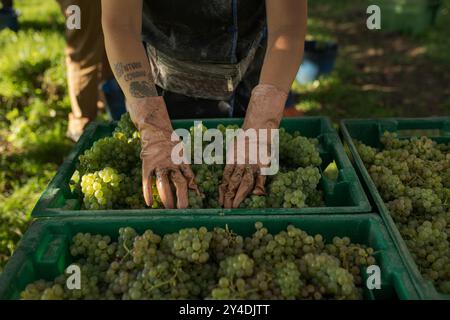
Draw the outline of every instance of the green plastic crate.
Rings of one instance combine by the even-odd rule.
[[[430,26],[434,24],[437,17],[437,15],[442,4],[442,0],[379,0],[375,1],[371,1],[370,4],[378,5],[381,10],[381,26],[382,30],[393,31],[408,32],[414,34],[418,34],[423,32]]]
[[[326,207],[314,207],[298,209],[269,209],[259,210],[259,214],[285,214],[290,213],[315,214],[338,213],[352,213],[371,212],[371,207],[355,171],[346,155],[338,135],[327,118],[321,117],[311,117],[307,118],[291,118],[283,120],[281,126],[291,132],[299,130],[304,136],[318,138],[320,142],[320,153],[323,160],[322,171],[330,163],[335,160],[339,170],[339,174],[336,182],[325,177],[321,178],[320,187],[324,192]],[[110,135],[116,125],[91,123],[68,157],[61,166],[56,175],[42,195],[32,212],[32,217],[57,216],[110,215],[128,215],[169,214],[217,214],[221,215],[232,214],[253,214],[254,210],[244,209],[193,209],[181,210],[175,209],[105,210],[93,211],[81,210],[81,201],[70,191],[69,182],[74,172],[78,157],[98,139]],[[215,119],[211,120],[204,120],[203,124],[209,128],[215,128],[220,124],[241,124],[243,119]],[[190,128],[195,120],[177,120],[173,122],[173,128]]]
[[[205,226],[209,228],[227,226],[237,233],[246,236],[251,235],[254,231],[254,223],[261,220],[271,233],[279,232],[291,223],[311,234],[321,233],[328,243],[335,236],[349,236],[353,242],[369,245],[375,249],[375,257],[381,270],[382,284],[379,290],[365,290],[365,299],[417,299],[418,297],[390,238],[379,217],[373,214],[345,215],[301,216],[280,216],[276,219],[266,216],[228,216],[224,217],[210,216],[180,216],[116,217],[112,218],[102,217],[81,218],[77,217],[57,219],[41,219],[34,222],[25,235],[15,253],[6,266],[0,280],[0,299],[15,299],[19,297],[20,293],[29,283],[39,279],[51,280],[58,275],[64,272],[65,268],[72,262],[68,250],[70,239],[78,232],[100,233],[117,239],[118,229],[125,226],[130,226],[141,232],[149,228],[161,235],[171,232],[177,232],[180,228]]]
[[[385,131],[393,132],[397,132],[400,137],[408,137],[425,134],[434,140],[439,143],[446,143],[450,142],[450,117],[440,117],[438,118],[369,119],[353,120],[345,120],[341,121],[341,131],[345,142],[349,147],[354,163],[375,206],[385,222],[388,230],[393,238],[405,264],[412,276],[422,299],[450,299],[450,295],[440,294],[434,287],[431,282],[424,279],[419,270],[390,214],[371,177],[358,153],[355,145],[353,139],[358,140],[370,146],[381,148],[380,138]]]

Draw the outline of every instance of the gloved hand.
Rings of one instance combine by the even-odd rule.
[[[267,176],[261,174],[261,169],[263,165],[259,162],[256,164],[250,164],[248,160],[248,154],[246,151],[244,162],[246,164],[227,164],[225,167],[222,182],[219,188],[219,203],[226,208],[238,208],[241,202],[251,193],[258,195],[264,195],[265,191],[264,187]],[[242,129],[267,129],[268,133],[267,142],[267,147],[270,153],[271,148],[270,129],[278,129],[283,113],[284,107],[288,94],[271,85],[265,84],[260,84],[253,89],[251,97]],[[246,141],[246,150],[249,151],[249,141]],[[236,156],[236,147],[234,153]]]
[[[188,188],[199,192],[194,180],[194,175],[189,165],[185,164],[175,165],[171,158],[172,149],[177,142],[171,142],[171,136],[173,131],[165,103],[162,97],[149,97],[128,103],[128,111],[133,122],[139,131],[141,140],[142,176],[143,192],[147,206],[152,206],[152,182],[155,176],[157,189],[162,202],[167,209],[171,209],[175,207],[171,183],[172,183],[176,190],[177,208],[188,208]]]

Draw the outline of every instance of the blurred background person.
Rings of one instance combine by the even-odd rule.
[[[19,27],[18,22],[18,16],[16,11],[14,10],[13,5],[13,0],[1,0],[1,4],[2,6],[0,10],[0,30],[4,29],[5,28],[9,28],[14,31],[17,31]]]
[[[81,29],[66,29],[66,59],[68,86],[72,112],[69,115],[69,119],[67,136],[74,141],[78,140],[87,124],[96,119],[99,108],[105,106],[113,114],[112,118],[117,119],[118,115],[111,111],[111,106],[106,106],[105,100],[101,93],[102,88],[107,95],[119,93],[119,99],[121,92],[116,83],[108,62],[105,49],[101,21],[101,2],[89,0],[57,0],[64,15],[68,16],[67,8],[72,5],[79,6],[81,14]],[[123,104],[123,112],[125,108]]]

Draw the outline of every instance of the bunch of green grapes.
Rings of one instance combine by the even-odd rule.
[[[437,214],[443,212],[443,205],[441,200],[438,195],[434,193],[432,189],[426,189],[414,187],[415,188],[406,188],[405,195],[411,199],[413,207],[416,213],[427,215],[432,215]]]
[[[223,165],[211,164],[210,165],[206,164],[194,164],[191,166],[195,176],[195,181],[201,192],[207,196],[211,196],[216,194],[219,186],[222,179],[223,173]]]
[[[119,228],[118,242],[117,240],[118,245],[117,250],[117,257],[121,259],[122,260],[132,260],[132,252],[134,244],[134,241],[138,234],[135,229],[134,229],[130,227]]]
[[[170,260],[163,260],[153,264],[146,263],[141,271],[139,271],[135,279],[129,283],[127,292],[123,295],[123,299],[130,300],[159,300],[164,299],[166,290],[169,290],[171,283],[175,278],[174,273],[173,266]]]
[[[359,285],[362,281],[360,273],[361,267],[366,266],[375,265],[377,260],[373,257],[374,251],[372,248],[364,246],[359,244],[352,244],[350,238],[346,237],[341,238],[339,237],[334,237],[332,243],[325,245],[325,252],[330,255],[335,257],[340,261],[340,265],[353,275],[355,284]]]
[[[63,274],[50,281],[39,280],[28,285],[21,294],[22,299],[122,299],[126,300],[157,299],[318,299],[326,298],[343,299],[360,298],[361,276],[354,269],[374,263],[373,250],[362,245],[351,243],[349,238],[335,238],[332,243],[326,245],[321,235],[312,236],[302,230],[291,225],[276,234],[271,234],[260,222],[256,222],[254,234],[245,238],[225,228],[215,228],[210,232],[204,227],[182,229],[175,233],[167,234],[162,237],[149,229],[140,234],[130,227],[119,228],[117,242],[107,236],[82,233],[74,235],[70,248],[74,262],[82,269],[81,289],[70,290],[65,286],[68,276]],[[418,229],[426,248],[437,234],[435,228],[442,231],[443,221],[436,220],[431,227],[425,224]],[[427,256],[431,264],[426,268],[444,273],[448,268],[442,254],[433,260]],[[442,237],[437,237],[433,245],[443,241]]]
[[[395,199],[404,195],[405,191],[405,187],[399,177],[393,174],[391,170],[385,167],[373,165],[369,168],[369,172],[375,184],[380,192],[382,196],[385,201],[389,201]]]
[[[323,191],[321,190],[315,190],[315,192],[313,192],[309,193],[305,202],[307,207],[325,207],[326,205],[324,198]]]
[[[267,200],[265,196],[251,195],[250,195],[240,204],[240,208],[260,209],[268,208],[267,207]]]
[[[69,276],[63,274],[55,278],[53,281],[49,282],[43,280],[39,280],[26,286],[25,290],[21,292],[20,299],[31,300],[91,300],[100,299],[100,283],[101,275],[99,272],[97,267],[88,263],[84,263],[79,265],[82,276],[80,280],[80,289],[69,290],[66,285]]]
[[[212,232],[212,238],[210,243],[210,247],[214,257],[217,262],[223,259],[228,256],[234,256],[243,252],[244,241],[243,237],[229,230],[228,225],[224,228],[215,228]]]
[[[445,284],[450,280],[450,252],[448,239],[448,230],[446,230],[447,222],[443,219],[434,219],[432,222],[427,220],[422,223],[413,223],[403,227],[401,231],[404,238],[423,275],[432,281],[436,287],[441,289],[444,293],[448,293],[445,289]],[[442,288],[441,283],[445,283]]]
[[[385,132],[381,138],[384,149],[376,153],[372,160],[365,163],[400,232],[424,277],[432,281],[437,289],[444,293],[450,293],[450,274],[445,266],[450,259],[450,246],[447,240],[450,229],[450,203],[449,174],[450,155],[448,151],[448,144],[439,144],[426,137],[414,137],[406,139],[400,139],[396,134]],[[358,150],[365,150],[361,146]]]
[[[318,168],[312,167],[301,168],[301,167],[294,171],[282,172],[273,177],[269,183],[268,188],[268,193],[267,202],[269,207],[278,208],[282,207],[287,208],[300,208],[305,207],[308,196],[314,194],[321,178]]]
[[[106,167],[105,169],[91,173],[83,175],[81,181],[81,189],[84,197],[83,200],[84,206],[89,210],[112,209],[119,203],[123,194],[124,190],[127,190],[127,185],[129,185],[128,177],[123,174],[119,174],[114,168]]]
[[[212,237],[212,233],[207,231],[207,229],[203,227],[198,228],[190,228],[182,229],[177,233],[168,238],[171,244],[171,250],[174,255],[179,258],[184,259],[190,262],[202,263],[206,263],[209,259],[209,255],[208,251]]]
[[[106,270],[111,262],[115,258],[117,247],[117,243],[112,243],[110,236],[93,235],[86,233],[77,233],[72,240],[72,244],[70,248],[70,252],[73,257],[83,257],[87,263],[91,264],[96,265],[102,270]]]
[[[407,223],[408,219],[411,215],[413,211],[413,204],[411,199],[407,197],[400,197],[396,199],[386,203],[391,215],[396,222],[401,223]]]
[[[198,194],[197,192],[190,190],[188,192],[188,200],[189,208],[195,209],[199,209],[204,208],[204,195],[202,194]]]
[[[130,114],[127,112],[122,115],[120,120],[118,121],[117,126],[113,132],[113,136],[117,134],[125,136],[126,139],[134,139],[139,136],[138,132],[134,124],[131,119]]]
[[[349,271],[341,267],[339,260],[332,256],[325,253],[317,254],[309,253],[302,257],[302,261],[305,265],[308,276],[312,278],[312,282],[322,286],[325,288],[325,295],[330,295],[338,299],[358,299],[362,297],[356,286],[352,275]]]
[[[437,190],[443,188],[443,177],[442,173],[446,171],[445,170],[442,163],[420,159],[415,156],[410,156],[407,161],[409,168],[411,177],[407,184],[411,187],[418,187]]]
[[[158,247],[161,241],[161,237],[153,232],[152,230],[146,230],[143,234],[134,238],[133,247],[131,254],[133,258],[133,262],[137,265],[142,265],[146,262],[156,260],[157,255]]]
[[[407,140],[403,140],[398,138],[398,134],[394,132],[385,131],[381,137],[380,136],[380,141],[384,146],[384,148],[388,150],[405,148],[407,144]]]
[[[105,285],[106,289],[102,297],[108,300],[113,300],[122,299],[129,289],[131,285],[137,277],[138,273],[138,269],[134,268],[137,266],[130,260],[123,259],[125,260],[117,260],[112,262],[106,272],[104,277]]]
[[[130,172],[132,168],[136,167],[140,163],[139,152],[136,147],[136,143],[129,143],[126,137],[114,136],[112,137],[107,137],[97,140],[90,149],[86,150],[79,158],[78,169],[81,174],[89,173],[101,170],[107,167],[113,168],[119,172],[124,173]]]
[[[373,160],[373,164],[374,166],[387,168],[403,182],[410,180],[410,169],[407,161],[410,157],[409,153],[405,150],[399,149],[392,150],[385,150],[380,152],[376,154]]]
[[[275,274],[277,283],[280,288],[282,296],[286,299],[293,300],[299,296],[301,288],[304,285],[301,280],[301,275],[298,267],[295,262],[291,261],[283,261],[275,264]]]
[[[248,255],[244,253],[240,253],[240,254],[233,256],[226,257],[225,259],[220,262],[219,275],[230,279],[239,278],[249,277],[253,274],[254,268],[254,261]]]
[[[194,164],[191,166],[195,176],[195,181],[201,193],[201,195],[193,193],[189,193],[190,200],[189,202],[191,208],[220,208],[218,200],[219,196],[218,192],[219,186],[221,182],[223,173],[223,165],[213,164],[210,165],[206,164],[200,164],[198,165]]]
[[[371,165],[373,164],[375,160],[375,156],[377,155],[378,151],[377,149],[366,145],[359,141],[355,140],[355,145],[358,152],[358,153],[365,164],[366,166]]]
[[[317,235],[313,236],[309,235],[304,231],[291,225],[284,230],[275,235],[268,235],[268,230],[260,225],[256,225],[257,230],[256,231],[251,238],[247,238],[245,244],[246,251],[251,252],[252,256],[257,263],[264,261],[269,261],[273,264],[287,259],[290,257],[294,257],[299,258],[307,253],[321,251],[324,247],[323,239],[321,235]]]
[[[311,139],[301,136],[299,132],[291,134],[285,131],[282,127],[279,131],[279,154],[281,163],[289,166],[296,167],[320,166],[322,162],[318,147],[319,143],[317,139]]]

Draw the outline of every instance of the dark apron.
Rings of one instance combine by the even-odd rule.
[[[143,15],[143,37],[155,81],[161,95],[163,95],[171,118],[204,118],[238,116],[243,116],[249,100],[251,91],[258,82],[266,48],[265,33],[266,18],[264,0],[223,1],[217,0],[195,0],[191,1],[175,0],[144,0]]]

